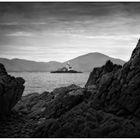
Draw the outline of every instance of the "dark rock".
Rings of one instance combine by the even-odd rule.
[[[33,137],[36,138],[42,137],[46,137],[46,138],[51,136],[52,137],[56,136],[54,135],[55,133],[60,127],[56,120],[54,119],[50,119],[45,122],[46,123],[41,124],[33,134]]]
[[[46,119],[46,124],[41,125],[41,129],[39,128],[36,130],[34,136],[38,133],[37,137],[67,137],[71,138],[90,137],[140,137],[139,131],[140,129],[140,67],[140,41],[139,41],[131,56],[130,60],[121,67],[120,65],[114,65],[111,61],[107,61],[105,65],[99,68],[94,68],[89,77],[84,89],[76,88],[69,91],[69,88],[67,87],[55,90],[60,94],[55,93],[57,96],[50,102],[46,108],[45,116],[48,121]],[[55,123],[59,126],[55,131],[55,132],[51,130],[51,127],[48,127],[50,123],[47,122],[53,118],[51,125]],[[90,96],[88,96],[87,100],[84,100],[86,93],[90,93]]]
[[[27,114],[27,115],[30,119],[34,119],[39,120],[42,118],[47,118],[45,119],[53,118],[57,118],[59,117],[80,103],[84,100],[88,99],[90,95],[89,93],[85,92],[85,90],[78,86],[74,85],[69,85],[71,86],[58,88],[51,92],[52,93],[45,92],[41,94],[35,93],[30,94],[22,97],[22,100],[18,102],[16,106],[15,105],[14,110],[23,114]]]
[[[3,65],[1,63],[0,65],[0,116],[4,116],[8,114],[11,110],[21,98],[22,95],[24,90],[24,85],[23,85],[25,81],[24,80],[23,78],[19,77],[18,78],[12,77],[9,75],[7,73]]]
[[[101,109],[101,108],[109,112],[115,113],[122,109],[127,110],[128,113],[129,111],[129,114],[134,114],[138,116],[138,110],[136,114],[135,112],[140,106],[140,87],[140,64],[139,66],[140,58],[140,52],[139,41],[138,44],[136,48],[133,52],[131,58],[117,73],[112,75],[112,78],[108,76],[105,81],[103,85],[100,79],[99,85],[98,94],[96,94],[93,102],[93,105],[96,109],[97,107]],[[102,77],[106,75],[104,73],[104,75]],[[109,80],[112,79],[111,81]]]
[[[23,96],[21,102],[20,100],[14,108],[15,111],[25,114],[27,114],[29,118],[32,118],[37,119],[41,117],[41,115],[45,110],[48,103],[49,102],[53,99],[53,94],[51,94],[48,92],[44,92],[41,94],[35,93],[29,94],[25,96]]]
[[[62,95],[70,91],[81,88],[82,87],[80,87],[76,85],[73,84],[67,87],[62,87],[54,89],[52,93],[50,94],[52,94],[56,97],[58,94],[60,97],[60,93]]]
[[[139,133],[140,125],[135,126],[137,125],[135,124],[140,123],[140,119],[136,121],[131,119],[131,120],[116,116],[110,113],[107,113],[101,110],[96,110],[92,108],[89,104],[81,103],[73,108],[69,111],[57,119],[50,119],[46,120],[46,123],[44,123],[38,126],[36,130],[33,134],[33,137],[47,137],[52,138],[50,137],[61,138],[83,138],[106,137],[134,137],[139,136]]]
[[[6,69],[5,69],[4,65],[0,63],[0,76],[5,75],[7,75]]]
[[[78,86],[74,85],[71,85],[67,87],[62,87],[58,89],[56,89],[53,91],[53,95],[55,92],[55,97],[46,107],[46,112],[45,110],[46,116],[46,118],[55,118],[59,117],[63,114],[67,112],[69,110],[83,101],[86,95],[85,94],[83,89]]]
[[[109,60],[108,60],[105,65],[101,67],[95,68],[93,70],[90,74],[89,78],[85,86],[87,88],[90,86],[96,85],[94,86],[99,87],[102,83],[107,81],[107,79],[111,77],[113,73],[114,73],[123,66],[114,64]],[[106,77],[105,75],[106,73]]]

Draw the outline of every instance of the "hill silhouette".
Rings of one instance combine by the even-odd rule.
[[[60,62],[55,61],[45,62],[38,62],[29,60],[19,59],[18,58],[12,59],[0,58],[0,63],[4,64],[5,67],[7,71],[22,72],[49,72],[53,70],[55,70],[64,66],[69,62],[70,62],[70,64],[73,68],[75,70],[85,72],[90,72],[95,67],[102,66],[107,60],[111,60],[112,62],[116,64],[120,64],[123,65],[124,63],[124,61],[120,59],[113,58],[103,54],[95,52],[96,53],[90,53],[83,55],[77,57],[68,61],[62,63]]]

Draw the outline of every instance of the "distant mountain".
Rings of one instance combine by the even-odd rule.
[[[31,72],[48,72],[54,70],[55,70],[64,66],[69,62],[71,66],[72,66],[74,70],[85,72],[89,72],[92,71],[93,67],[97,67],[103,65],[107,60],[111,60],[114,63],[123,65],[125,62],[122,60],[113,58],[103,54],[99,53],[88,53],[88,54],[80,56],[70,60],[63,63],[58,62],[54,61],[46,62],[40,62],[32,61],[21,59],[12,59],[0,58],[0,63],[4,64],[5,68],[6,66],[7,71],[15,71],[22,72],[26,71]]]
[[[31,71],[36,72],[43,72],[48,71],[55,70],[60,67],[62,66],[62,64],[58,62],[54,61],[46,62],[40,62],[32,61],[21,59],[13,59],[9,60],[11,59],[0,58],[0,63],[4,64],[5,67],[7,71],[12,71],[16,72],[18,71],[25,72],[23,71],[33,72]]]
[[[65,61],[65,65],[67,62],[70,62],[71,66],[72,64],[73,69],[77,70],[80,71],[78,70],[85,71],[92,71],[93,67],[98,67],[104,65],[107,60],[111,60],[113,63],[122,65],[126,62],[124,61],[123,60],[110,57],[101,53],[94,52],[96,53],[88,53],[88,54],[77,57],[66,62]]]

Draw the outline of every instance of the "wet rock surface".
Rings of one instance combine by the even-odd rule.
[[[84,89],[75,85],[71,85],[67,87],[56,88],[53,92],[45,92],[41,94],[35,93],[22,97],[22,100],[19,101],[13,109],[14,114],[8,118],[13,120],[6,123],[12,123],[14,124],[4,126],[4,124],[0,126],[0,131],[5,131],[6,133],[0,133],[1,137],[5,137],[7,133],[7,137],[33,137],[62,138],[95,138],[93,137],[102,138],[118,138],[123,137],[127,138],[134,137],[140,137],[140,71],[140,41],[139,41],[131,56],[130,60],[122,66],[114,65],[111,61],[107,61],[105,65],[98,68],[94,68],[90,75]],[[8,129],[12,126],[13,130],[8,133],[7,129]],[[15,119],[11,119],[16,116],[17,123],[14,123]],[[24,82],[21,79],[20,83]],[[19,126],[23,126],[20,129]],[[16,129],[18,133],[14,131]]]

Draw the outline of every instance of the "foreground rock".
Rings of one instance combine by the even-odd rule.
[[[3,117],[10,113],[11,110],[16,104],[20,99],[22,95],[24,89],[24,85],[23,85],[25,81],[24,80],[24,79],[19,77],[17,78],[11,76],[7,74],[7,73],[3,65],[1,63],[0,66],[0,117]]]
[[[59,102],[52,101],[52,104],[49,109],[44,116],[46,117],[46,121],[38,126],[37,130],[33,133],[32,137],[140,137],[140,132],[139,134],[140,128],[140,40],[135,48],[130,59],[123,67],[116,65],[109,61],[103,66],[99,68],[94,68],[93,72],[91,73],[85,88],[81,91],[80,95],[85,96],[88,92],[88,96],[87,100],[82,99],[72,103],[73,105],[66,110],[65,109],[71,102],[70,98],[63,98],[70,93],[68,92],[60,93],[65,95],[58,100]]]
[[[96,94],[93,101],[93,107],[97,109],[101,109],[114,114],[117,115],[129,115],[127,114],[133,115],[137,117],[140,117],[140,41],[139,41],[136,48],[135,48],[129,61],[126,63],[124,65],[121,69],[119,69],[114,73],[107,78],[104,83],[102,81],[98,84],[100,85]],[[108,73],[101,77],[103,80],[103,76],[108,75],[110,74]]]
[[[80,103],[88,97],[89,96],[88,92],[87,94],[84,93],[84,89],[83,89],[80,87],[75,85],[71,85],[67,87],[56,88],[53,92],[49,93],[50,92],[45,92],[41,94],[36,93],[30,94],[26,96],[22,97],[22,99],[14,108],[14,110],[20,113],[28,115],[29,118],[38,120],[42,118],[43,117],[45,117],[45,119],[52,118],[56,118],[60,116],[68,111]]]
[[[140,40],[135,48],[129,61],[122,66],[118,65],[114,65],[111,61],[107,61],[105,65],[101,67],[93,69],[85,86],[85,89],[75,85],[71,85],[67,87],[63,87],[55,89],[52,93],[46,92],[40,94],[36,93],[28,95],[22,98],[16,105],[13,109],[18,117],[18,126],[13,127],[11,128],[15,128],[8,136],[11,137],[45,137],[66,138],[64,137],[73,138],[80,138],[84,137],[88,138],[97,137],[124,137],[128,138],[133,137],[140,137],[140,72]],[[1,134],[5,134],[9,132],[11,124],[6,131]],[[0,130],[4,130],[1,126],[0,124]],[[18,132],[14,133],[14,130],[19,130]],[[3,69],[2,75],[6,75],[4,73]],[[19,129],[16,128],[20,128],[18,127],[23,126]]]

